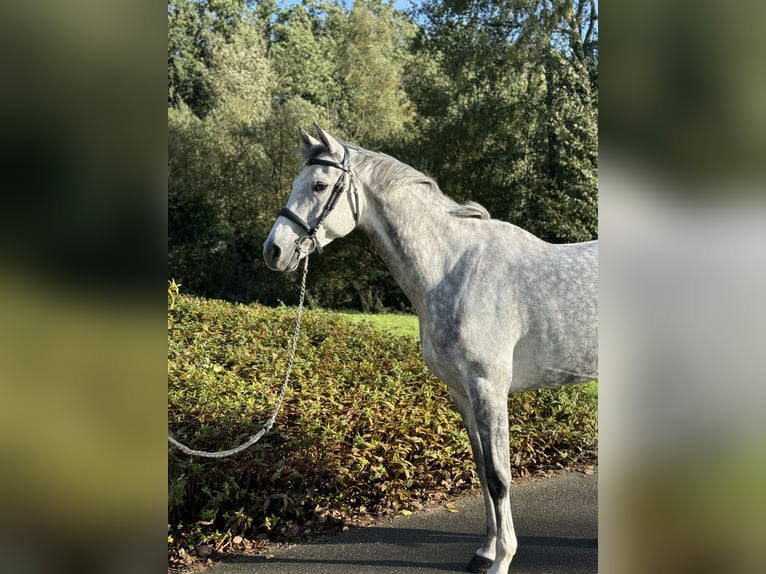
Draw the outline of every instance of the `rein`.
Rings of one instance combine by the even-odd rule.
[[[282,404],[289,379],[294,363],[304,304],[308,266],[309,252],[306,252],[300,290],[300,295],[295,327],[292,338],[287,370],[272,415],[256,434],[251,436],[246,442],[235,448],[214,452],[195,450],[178,441],[169,434],[168,441],[187,455],[209,458],[224,458],[241,452],[257,442],[272,428]]]
[[[358,192],[353,183],[353,175],[350,169],[350,160],[348,150],[344,146],[344,156],[341,162],[312,158],[307,161],[305,165],[322,165],[337,168],[343,172],[336,181],[331,192],[316,221],[313,226],[296,213],[286,206],[279,210],[278,215],[286,218],[295,223],[307,233],[296,240],[296,251],[309,253],[315,250],[321,253],[322,249],[316,237],[317,232],[325,219],[335,207],[340,197],[345,191],[345,181],[348,177],[350,189],[353,193],[352,209],[355,225],[359,222],[359,201]],[[306,240],[310,241],[306,247]]]

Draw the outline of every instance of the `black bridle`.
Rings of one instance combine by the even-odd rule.
[[[359,202],[358,193],[353,183],[353,177],[351,171],[348,151],[344,146],[344,156],[342,162],[337,162],[315,158],[310,158],[305,165],[323,165],[343,170],[341,174],[335,183],[327,200],[313,226],[286,206],[279,210],[279,214],[293,222],[307,233],[296,240],[296,251],[309,253],[315,249],[321,253],[321,246],[316,237],[316,233],[325,219],[335,207],[340,197],[345,192],[345,179],[348,178],[350,190],[353,191],[353,197],[352,208],[355,225],[358,224],[359,214]],[[307,238],[311,244],[306,246]]]

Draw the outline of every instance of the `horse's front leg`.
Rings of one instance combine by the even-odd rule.
[[[484,544],[478,549],[468,565],[467,571],[478,574],[485,574],[493,564],[495,556],[495,549],[497,529],[495,519],[495,508],[487,486],[484,457],[477,425],[474,419],[473,410],[467,395],[460,390],[450,388],[451,395],[460,413],[464,425],[468,433],[473,455],[482,487],[486,517],[487,536]]]
[[[518,545],[513,524],[510,502],[511,473],[510,464],[508,414],[506,393],[486,379],[479,379],[468,391],[484,462],[484,488],[489,494],[494,510],[497,535],[496,539],[494,562],[487,574],[507,574]]]

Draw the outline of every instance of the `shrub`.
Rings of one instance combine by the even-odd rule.
[[[169,450],[169,522],[171,539],[188,548],[201,541],[225,541],[236,535],[281,537],[325,525],[353,522],[355,518],[410,509],[431,498],[455,494],[478,486],[467,437],[445,385],[428,372],[416,341],[377,330],[370,324],[356,324],[338,313],[306,310],[294,369],[281,411],[271,432],[249,450],[231,458],[215,460],[189,457],[174,449]],[[168,415],[171,433],[195,449],[218,450],[238,445],[258,430],[271,413],[284,374],[295,315],[294,309],[239,305],[179,295],[168,315],[169,345]],[[512,458],[515,476],[594,458],[596,451],[596,400],[575,388],[517,394],[510,398]]]

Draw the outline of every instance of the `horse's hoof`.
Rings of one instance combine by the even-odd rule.
[[[477,555],[474,555],[467,568],[468,571],[477,574],[486,574],[489,569],[493,565],[493,560]]]

